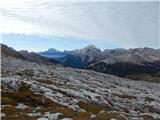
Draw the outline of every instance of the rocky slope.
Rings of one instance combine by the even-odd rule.
[[[10,48],[7,46],[3,44],[0,44],[1,50],[1,56],[4,57],[13,57],[22,59],[26,59],[23,55],[16,51],[12,48]]]
[[[21,120],[86,120],[152,120],[156,120],[160,119],[160,84],[151,83],[139,81],[134,81],[109,75],[88,70],[84,70],[69,68],[65,68],[61,66],[56,65],[48,66],[31,62],[20,58],[16,56],[3,56],[2,54],[2,73],[1,77],[2,95],[2,105],[1,107],[2,111],[1,115],[3,120],[14,120],[12,119]]]

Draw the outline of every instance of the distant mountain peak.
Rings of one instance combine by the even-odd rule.
[[[93,45],[89,45],[76,51],[75,53],[78,54],[89,55],[87,56],[99,54],[101,53],[101,50],[95,46]]]
[[[89,45],[79,50],[94,50],[102,52],[101,51],[101,50],[94,45]]]
[[[48,52],[57,52],[59,51],[54,48],[50,48],[49,47]]]
[[[72,52],[74,51],[70,51],[64,50],[65,51],[60,51],[54,48],[49,48],[48,50],[41,52],[38,53],[44,56],[49,55],[66,55],[74,53]]]
[[[86,48],[91,49],[96,48],[96,49],[98,48],[94,45],[93,44],[89,45],[83,48],[83,49]]]

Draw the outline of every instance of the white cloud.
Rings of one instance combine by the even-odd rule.
[[[2,13],[1,26],[0,33],[11,33],[34,34],[39,34],[55,36],[66,37],[75,37],[88,39],[101,40],[105,42],[110,42],[110,41],[122,44],[127,47],[144,46],[154,47],[158,47],[158,2],[107,2],[108,0],[101,0],[101,2],[97,2],[97,0],[81,0],[65,0],[5,0],[0,2],[0,6]]]

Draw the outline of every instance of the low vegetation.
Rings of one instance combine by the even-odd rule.
[[[51,85],[49,84],[53,84],[54,83],[50,80],[38,80],[38,82],[47,84]]]
[[[116,113],[108,112],[112,109],[108,107],[106,107],[98,106],[94,104],[87,103],[82,101],[79,102],[79,106],[83,109],[85,110],[85,112],[77,111],[64,106],[60,105],[41,95],[33,93],[27,86],[25,88],[24,86],[18,91],[4,90],[2,90],[2,105],[7,105],[2,108],[2,112],[7,116],[3,117],[2,116],[2,120],[14,120],[12,119],[19,120],[35,120],[39,117],[32,117],[27,115],[28,113],[39,112],[43,115],[46,112],[61,113],[64,115],[60,115],[59,118],[63,118],[67,117],[68,118],[72,118],[75,120],[88,120],[92,119],[89,117],[93,114],[95,114],[97,116],[93,119],[96,120],[109,120],[112,118],[118,118],[118,120],[124,120]],[[23,103],[29,107],[25,109],[23,109],[16,108],[17,103]],[[35,109],[36,107],[40,107],[40,109]]]
[[[93,104],[88,103],[81,101],[80,101],[78,105],[83,109],[84,109],[88,112],[95,114],[97,114],[101,111],[106,110],[113,110],[111,108],[106,106],[107,107],[101,106],[100,106]]]
[[[104,112],[97,114],[96,119],[97,120],[125,120],[124,117],[123,117],[119,114],[115,112],[111,112],[105,111]]]
[[[137,80],[140,81],[138,80],[143,81],[152,82],[156,83],[160,83],[160,73],[156,73],[158,74],[139,74],[133,75],[129,75],[126,77],[133,80]]]
[[[122,94],[124,95],[122,95],[114,93],[114,95],[120,98],[132,100],[132,99],[136,99],[138,97],[131,95],[133,96],[129,95]]]

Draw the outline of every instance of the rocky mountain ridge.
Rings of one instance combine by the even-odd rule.
[[[143,81],[144,80],[146,79],[145,75],[150,76],[149,81],[156,81],[160,77],[156,75],[160,73],[160,51],[156,49],[150,48],[144,47],[146,48],[139,48],[125,49],[121,48],[113,49],[106,49],[102,51],[94,46],[95,45],[91,45],[84,48],[77,50],[73,51],[72,53],[65,56],[60,59],[59,60],[60,63],[67,67],[79,68],[84,69],[89,69],[94,70],[98,72],[101,72],[118,76],[123,77],[127,77],[131,75],[133,76],[137,75],[136,80],[140,74],[141,77],[145,73]]]
[[[35,62],[39,64],[43,64],[50,65],[58,64],[60,63],[52,58],[45,57],[38,54],[39,53],[31,52],[30,53],[27,51],[19,51],[19,53],[23,55],[26,59],[32,62]]]
[[[88,66],[88,68],[93,70],[106,73],[115,75],[124,77],[128,75],[142,74],[146,73],[147,74],[153,74],[160,73],[160,52],[157,50],[149,48],[139,48],[135,49],[123,50],[120,54],[110,53],[108,50],[108,56],[104,59],[92,64]]]

